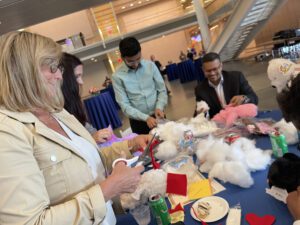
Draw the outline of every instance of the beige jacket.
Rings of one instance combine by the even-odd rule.
[[[92,174],[86,161],[77,154],[72,147],[57,137],[55,133],[38,120],[34,115],[28,112],[24,113],[18,113],[0,109],[0,225],[22,225],[26,224],[43,225],[81,225],[100,224],[106,215],[105,201],[100,186],[94,183]],[[74,132],[87,140],[97,147],[96,143],[85,128],[72,116],[64,110],[54,115]],[[104,162],[108,166],[108,170],[111,170],[112,161],[120,156],[120,150],[124,151],[128,156],[132,156],[129,151],[127,142],[113,144],[112,147],[101,149],[101,155]],[[104,178],[104,168],[103,170],[103,180]]]

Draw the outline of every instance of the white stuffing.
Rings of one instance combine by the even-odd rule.
[[[248,187],[252,185],[253,181],[250,174],[251,171],[261,170],[265,169],[271,160],[271,155],[272,151],[268,150],[263,151],[255,146],[255,142],[250,140],[246,138],[240,138],[236,140],[233,144],[229,145],[222,140],[224,139],[214,139],[210,136],[207,140],[203,140],[198,143],[196,155],[200,162],[200,171],[209,173],[209,176],[217,178],[225,182],[229,182],[238,185],[242,187]]]
[[[202,101],[196,103],[196,111],[200,112],[198,111],[202,110],[207,111],[210,109],[208,105],[205,101],[202,100]]]
[[[273,125],[274,128],[278,128],[279,132],[283,134],[286,138],[287,145],[288,144],[294,144],[298,143],[298,135],[297,130],[293,124],[292,122],[286,122],[285,119],[281,119],[281,120]]]
[[[151,195],[158,194],[165,196],[166,190],[166,185],[167,173],[161,169],[156,169],[158,170],[152,170],[148,171],[143,174],[136,190],[131,194],[122,194],[120,198],[122,206],[127,209],[132,209],[139,205],[144,203],[148,201],[148,199]]]
[[[157,134],[162,140],[166,141],[170,141],[174,143],[178,143],[181,138],[182,140],[184,131],[188,130],[192,130],[193,128],[192,126],[181,124],[183,123],[177,123],[173,121],[171,121],[164,124],[158,125],[157,129],[156,130]]]
[[[225,182],[229,182],[236,185],[239,185],[240,187],[247,188],[253,185],[253,180],[250,174],[247,170],[243,163],[236,161],[232,161],[230,162],[219,162],[215,164],[213,168],[209,173],[209,178],[217,178]]]
[[[183,133],[188,130],[191,130],[193,134],[195,137],[208,135],[209,134],[217,130],[218,129],[216,123],[212,121],[207,120],[204,116],[204,114],[199,114],[197,117],[188,119],[186,118],[182,119],[178,122],[171,121],[164,124],[159,124],[157,128],[154,130],[150,132],[152,133],[156,133],[161,139],[165,141],[169,141],[173,142],[177,144],[179,140],[183,138]]]
[[[178,154],[177,147],[173,142],[169,141],[165,141],[159,145],[157,149],[157,153],[155,155],[156,158],[160,160],[165,160],[170,159],[174,157]]]
[[[214,121],[210,121],[205,118],[204,113],[200,113],[200,114],[195,117],[196,118],[191,118],[188,123],[190,125],[193,127],[193,133],[195,137],[205,136],[217,130],[218,128],[215,122]]]
[[[224,143],[223,139],[218,139],[211,145],[209,151],[206,155],[205,161],[200,165],[200,171],[203,172],[208,173],[213,167],[217,162],[221,162],[226,161],[226,157],[228,156],[230,152],[230,148],[228,144],[226,143]],[[221,151],[219,150],[222,149]]]

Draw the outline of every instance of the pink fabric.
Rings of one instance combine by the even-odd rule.
[[[226,125],[227,127],[232,125],[238,118],[251,117],[255,117],[257,114],[257,106],[254,104],[244,104],[234,107],[230,106],[228,106],[213,117],[213,121],[221,123]]]

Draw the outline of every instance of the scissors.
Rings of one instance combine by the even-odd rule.
[[[113,169],[118,162],[123,162],[129,167],[133,167],[141,165],[146,165],[150,163],[151,162],[151,158],[149,155],[150,151],[150,147],[155,138],[156,134],[157,133],[155,133],[150,141],[145,148],[143,152],[140,156],[136,156],[130,159],[120,158],[117,159],[113,161],[112,167]]]

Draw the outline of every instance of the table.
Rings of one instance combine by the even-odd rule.
[[[113,100],[117,110],[120,110],[120,107],[116,100],[115,95],[115,94],[112,84],[108,85],[105,89],[100,90],[100,93],[109,92],[112,98],[112,100]]]
[[[98,129],[102,129],[107,127],[111,124],[112,128],[114,129],[119,127],[123,125],[120,119],[114,102],[109,92],[105,92],[84,100],[84,104],[87,112],[88,117],[93,126],[98,130]]]
[[[204,73],[202,69],[202,58],[199,58],[195,60],[194,63],[196,74],[196,78],[198,82],[200,82],[205,79]]]
[[[167,76],[169,81],[172,81],[178,79],[178,71],[177,64],[175,63],[171,64],[170,64],[166,66],[166,70]]]
[[[195,66],[192,60],[188,60],[181,62],[177,64],[178,70],[178,75],[181,83],[183,83],[191,81],[196,80],[196,71]]]
[[[230,207],[232,207],[240,202],[242,209],[242,218],[241,225],[248,225],[245,219],[245,215],[248,213],[255,213],[260,216],[268,214],[274,215],[276,219],[275,225],[291,225],[293,222],[292,216],[290,214],[285,204],[278,201],[269,195],[265,194],[265,188],[268,188],[266,179],[267,177],[268,169],[265,170],[251,173],[252,176],[255,182],[254,185],[247,189],[238,187],[238,186],[227,183],[223,184],[226,188],[226,190],[215,195],[225,198],[228,202]],[[260,112],[258,116],[260,118],[272,118],[277,121],[281,118],[281,113],[276,110],[274,111],[268,111]],[[271,149],[271,144],[268,137],[264,136],[256,137],[256,142],[258,147],[264,149]],[[127,214],[128,215],[117,216],[117,224],[119,225],[128,224],[133,225],[137,224],[131,215]],[[191,217],[190,212],[191,203],[184,207],[185,211],[185,225],[201,224],[195,220]],[[224,218],[218,221],[213,223],[208,223],[211,225],[226,225],[226,215]],[[296,145],[291,145],[293,146],[289,146],[289,152],[296,153],[294,154],[300,155],[300,153],[297,149]],[[151,225],[155,225],[156,223],[152,217]]]

